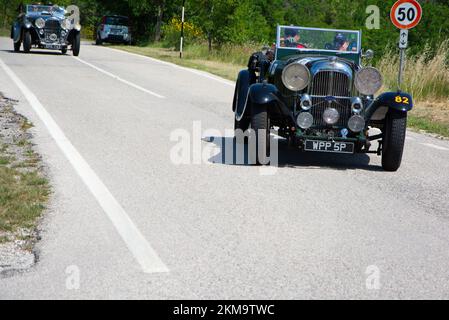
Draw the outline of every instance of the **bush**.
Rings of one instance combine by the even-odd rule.
[[[177,49],[179,49],[181,31],[182,27],[182,21],[178,18],[172,18],[167,24],[163,26],[162,30],[163,42],[165,46],[170,47],[174,47]],[[184,41],[190,43],[198,41],[201,39],[204,39],[204,35],[200,28],[189,22],[184,22]]]

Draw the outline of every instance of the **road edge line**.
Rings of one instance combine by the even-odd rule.
[[[20,90],[47,129],[49,133],[65,156],[107,215],[117,231],[145,273],[165,273],[170,271],[159,257],[156,252],[138,229],[124,210],[105,185],[81,155],[72,144],[52,117],[32,92],[4,62],[0,57],[0,66]]]

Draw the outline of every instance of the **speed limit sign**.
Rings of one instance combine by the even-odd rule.
[[[420,4],[415,0],[399,0],[393,5],[391,12],[391,19],[393,23],[397,28],[402,29],[412,29],[418,25],[422,17],[422,8]]]

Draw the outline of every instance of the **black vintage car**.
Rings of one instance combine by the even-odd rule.
[[[382,157],[382,165],[385,171],[397,171],[401,164],[405,140],[407,121],[407,114],[413,107],[412,95],[402,92],[387,92],[375,97],[375,94],[383,87],[383,77],[376,68],[362,66],[361,32],[357,31],[318,29],[287,26],[279,26],[277,32],[277,41],[275,50],[265,54],[259,53],[252,56],[247,70],[241,71],[238,77],[233,106],[235,117],[236,138],[244,132],[244,137],[251,136],[246,132],[253,132],[256,145],[255,163],[268,164],[270,160],[270,130],[276,127],[278,135],[288,140],[289,144],[306,152],[320,152],[349,154],[362,153],[375,153]],[[378,140],[379,146],[371,151],[372,142]],[[367,51],[366,57],[372,56],[372,51]]]
[[[42,49],[60,50],[65,55],[70,45],[74,56],[78,56],[80,51],[80,34],[81,26],[70,19],[66,18],[66,12],[64,8],[56,6],[42,5],[30,5],[22,6],[19,7],[19,14],[11,29],[11,37],[14,43],[14,51],[19,52],[23,42],[23,51],[28,54],[33,46]]]

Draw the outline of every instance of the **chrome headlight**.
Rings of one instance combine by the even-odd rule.
[[[45,27],[45,20],[43,18],[39,18],[35,20],[35,24],[37,28],[41,29]]]
[[[27,20],[27,21],[24,22],[26,28],[28,29],[32,27],[32,23],[31,22]]]
[[[65,19],[60,21],[60,24],[63,29],[68,30],[72,28],[72,24],[70,20],[69,19]]]
[[[371,67],[367,67],[358,71],[355,78],[355,85],[358,91],[363,95],[373,95],[378,92],[381,88],[383,84],[383,79],[381,73],[375,68]]]
[[[363,131],[366,125],[365,120],[362,116],[358,115],[354,115],[349,119],[348,126],[349,128],[352,132],[357,133]]]
[[[330,109],[326,109],[323,114],[323,119],[325,122],[326,123],[330,125],[334,125],[339,121],[340,117],[340,115],[338,111],[334,108],[328,108]]]
[[[304,89],[309,85],[310,77],[310,72],[308,68],[302,64],[298,63],[293,63],[284,68],[282,75],[282,80],[285,87],[292,91],[300,91]]]
[[[305,130],[310,128],[311,127],[312,127],[314,120],[313,115],[307,112],[303,112],[299,114],[297,118],[297,123],[299,127]]]

